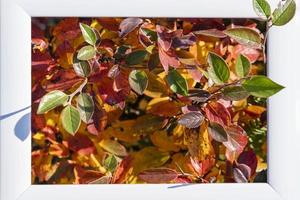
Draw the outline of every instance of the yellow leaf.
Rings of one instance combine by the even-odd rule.
[[[165,125],[165,121],[164,118],[154,115],[150,114],[146,114],[137,118],[133,127],[133,131],[141,135],[144,134],[149,134],[160,129]]]
[[[195,158],[200,161],[205,160],[207,157],[215,155],[214,154],[214,150],[213,148],[208,134],[207,123],[206,124],[205,122],[201,124],[199,132],[198,132],[194,129],[186,129],[185,132],[185,140],[186,140],[189,152],[192,157]]]
[[[155,98],[168,96],[168,87],[167,87],[165,82],[160,78],[156,75],[150,72],[147,73],[148,79],[148,84],[146,89],[144,92],[144,94],[150,97]]]
[[[102,132],[102,133],[104,136],[104,138],[107,134],[110,136],[117,138],[118,140],[130,143],[134,143],[138,141],[140,138],[140,136],[134,132],[133,128],[132,128],[135,123],[135,120],[126,120],[122,121],[118,121],[112,124],[113,125]]]
[[[181,111],[181,107],[184,105],[178,102],[174,101],[173,101],[168,97],[163,97],[161,98],[155,98],[150,101],[147,106],[146,111],[148,113],[149,113],[160,116],[167,117],[171,117],[176,115]]]
[[[157,148],[153,147],[146,147],[141,150],[133,154],[133,164],[132,162],[133,168],[133,174],[135,175],[142,171],[143,170],[150,168],[152,168],[159,167],[163,165],[168,161],[170,157],[169,153],[159,151]]]
[[[174,143],[174,139],[173,136],[168,136],[166,131],[156,131],[150,136],[152,143],[160,149],[160,150],[165,151],[171,151],[178,152],[180,150],[179,146],[178,146]]]

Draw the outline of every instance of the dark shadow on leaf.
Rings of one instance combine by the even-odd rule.
[[[18,121],[15,126],[14,130],[15,134],[16,137],[22,141],[24,141],[28,136],[30,132],[31,118],[31,113],[26,113],[28,114],[23,115]]]

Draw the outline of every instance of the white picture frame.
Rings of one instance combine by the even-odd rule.
[[[198,199],[213,200],[259,200],[295,200],[300,198],[299,180],[300,150],[300,77],[299,55],[300,35],[300,1],[296,0],[297,6],[296,15],[290,23],[283,27],[273,27],[269,33],[268,48],[268,76],[286,87],[282,91],[269,99],[268,116],[268,183],[230,184],[204,184],[182,185],[159,184],[135,185],[31,185],[31,141],[30,130],[31,78],[31,17],[38,16],[83,16],[87,17],[96,16],[103,16],[188,17],[252,18],[257,17],[252,8],[252,0],[211,0],[207,1],[193,0],[186,1],[162,0],[62,0],[1,0],[1,66],[0,93],[1,167],[0,175],[1,179],[1,200],[64,200],[68,199],[77,200],[87,199],[92,200],[109,199],[169,199],[178,200],[185,199],[194,200]],[[279,0],[270,0],[273,10]],[[21,129],[22,134],[16,132]]]

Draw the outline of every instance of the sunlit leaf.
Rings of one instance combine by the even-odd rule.
[[[150,136],[152,143],[160,149],[160,150],[165,151],[171,151],[178,152],[180,150],[179,146],[175,144],[175,140],[173,136],[168,136],[166,131],[156,131]]]
[[[188,94],[187,82],[181,74],[177,71],[173,69],[168,72],[167,79],[169,85],[171,90],[174,92],[184,96],[187,96]]]
[[[211,102],[207,104],[204,110],[205,110],[206,116],[211,122],[215,122],[222,125],[223,126],[228,126],[231,122],[231,116],[229,112],[226,107],[222,104],[218,102]]]
[[[226,151],[226,156],[229,161],[233,162],[233,160],[235,160],[244,149],[248,142],[248,138],[246,132],[240,126],[236,125],[231,125],[227,127],[226,126],[225,131],[226,131],[228,136],[228,140],[225,142],[223,142],[224,146],[226,146],[227,150]]]
[[[163,48],[159,47],[158,49],[159,54],[159,58],[162,65],[166,73],[167,72],[168,72],[170,67],[172,67],[176,68],[180,66],[180,63],[176,55],[174,50],[170,49],[169,51],[165,51]]]
[[[250,62],[247,57],[241,54],[239,54],[239,56],[237,58],[235,67],[236,73],[238,76],[242,78],[248,75],[250,70],[251,65]]]
[[[148,81],[148,85],[145,91],[144,90],[144,94],[150,97],[155,98],[168,96],[168,88],[165,82],[158,76],[152,73],[147,73]]]
[[[81,122],[80,118],[80,114],[78,110],[74,107],[72,105],[68,105],[68,106],[64,108],[61,114],[61,118],[63,127],[67,132],[73,135],[75,135],[75,134],[79,128]]]
[[[262,47],[261,38],[259,34],[254,30],[250,28],[244,27],[240,27],[236,28],[233,28],[225,30],[224,33],[235,40],[239,43],[249,47],[259,49]]]
[[[144,91],[147,87],[148,83],[148,79],[147,75],[144,71],[140,70],[134,70],[130,72],[129,77],[129,84],[132,89],[140,95],[142,95]]]
[[[146,108],[147,113],[149,113],[160,116],[165,117],[172,117],[178,114],[181,110],[181,108],[182,104],[176,101],[172,101],[169,97],[163,97],[161,98],[155,98],[151,100],[148,104]]]
[[[94,57],[96,54],[96,52],[93,46],[87,45],[89,46],[85,46],[80,49],[77,55],[77,59],[82,60],[89,60],[93,58],[94,58]]]
[[[253,6],[254,10],[259,17],[265,20],[269,19],[268,18],[271,14],[271,8],[269,4],[266,0],[253,0]]]
[[[229,76],[230,72],[228,67],[227,64],[223,58],[218,55],[214,53],[210,52],[208,55],[208,60],[209,68],[208,70],[209,76],[215,83],[220,84],[224,83],[225,82],[229,79]]]
[[[118,142],[113,140],[103,139],[105,140],[102,140],[99,144],[102,148],[111,153],[117,156],[122,156],[122,157],[127,155],[127,153],[125,147]]]
[[[96,41],[97,41],[97,37],[96,34],[93,29],[89,26],[83,23],[80,23],[80,28],[85,41],[91,45],[95,45]]]
[[[162,152],[160,151],[156,148],[152,146],[153,147],[146,147],[142,149],[134,154],[134,158],[132,163],[133,169],[133,173],[136,174],[137,174],[143,170],[151,168],[155,168],[160,167],[167,162],[170,158],[170,156],[168,152]]]
[[[53,90],[55,91],[50,92],[43,96],[39,104],[38,111],[37,109],[37,114],[42,114],[48,112],[48,111],[53,109],[61,105],[62,105],[67,102],[68,98],[68,94],[67,96],[64,92],[57,90]]]
[[[296,11],[296,4],[294,0],[285,0],[287,1],[280,2],[280,3],[277,8],[276,8],[272,14],[272,21],[273,25],[280,26],[287,24],[294,16]]]
[[[105,168],[109,171],[112,172],[114,171],[118,164],[118,162],[115,156],[114,155],[110,155],[105,159],[104,164]]]
[[[251,79],[244,81],[242,85],[250,94],[254,96],[259,97],[267,98],[273,95],[283,89],[284,87],[274,82],[270,79],[268,77],[260,75],[256,75],[256,76],[251,77]]]
[[[80,116],[82,120],[86,123],[88,123],[92,117],[92,116],[94,112],[94,103],[92,97],[86,93],[81,93],[77,98],[77,106],[79,113],[80,111]]]

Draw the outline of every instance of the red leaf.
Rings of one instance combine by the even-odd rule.
[[[35,51],[33,52],[32,53],[32,75],[33,81],[38,81],[39,79],[44,77],[56,64],[54,60],[55,59],[52,59],[48,51],[44,53],[43,53],[39,51]]]
[[[101,172],[93,170],[87,170],[79,166],[75,166],[74,168],[75,182],[77,184],[86,184],[94,181],[98,179],[104,175]]]
[[[230,112],[228,111],[224,105],[218,102],[212,102],[206,105],[205,110],[206,115],[209,120],[210,121],[215,122],[224,126],[227,126],[231,124],[231,119]]]
[[[62,41],[67,40],[72,40],[79,36],[81,33],[79,26],[79,23],[78,18],[66,18],[62,20],[54,27],[53,32],[53,36],[57,37],[58,39]]]
[[[108,118],[106,111],[103,109],[99,110],[97,106],[95,106],[95,110],[93,115],[92,120],[88,125],[87,123],[87,128],[88,132],[94,135],[98,136],[100,132],[104,130],[107,124]]]
[[[253,150],[248,150],[250,151],[245,151],[241,153],[237,160],[239,164],[244,164],[250,167],[251,169],[251,174],[252,176],[255,172],[257,167],[257,159],[256,155]]]
[[[45,91],[49,92],[55,90],[65,90],[70,88],[76,84],[77,84],[83,81],[83,79],[81,78],[73,78],[75,79],[67,80],[62,80],[58,82],[54,83],[50,83],[46,85],[45,84],[44,90],[45,88]]]
[[[171,31],[165,27],[158,25],[157,24],[156,29],[158,36],[158,42],[159,46],[165,51],[167,51],[171,48],[172,42],[174,37],[178,37],[182,36],[182,30]]]
[[[164,51],[164,49],[159,46],[158,48],[159,50],[159,58],[163,67],[166,72],[168,72],[170,66],[174,67],[175,68],[179,67],[180,65],[180,63],[174,51],[175,50],[170,49],[168,52]]]
[[[120,69],[119,73],[115,76],[113,86],[114,91],[118,92],[122,90],[130,90],[129,81],[128,76],[129,78],[129,71],[125,71],[124,69]]]
[[[236,60],[239,54],[242,54],[248,58],[251,63],[253,63],[258,60],[258,59],[260,55],[260,51],[259,51],[255,49],[251,48],[238,44],[239,45],[234,46],[233,51],[231,55],[234,60]]]
[[[38,50],[43,51],[48,48],[48,42],[45,36],[44,35],[44,31],[43,31],[36,25],[32,22],[31,40],[31,42],[34,46],[33,50],[34,49],[40,49]]]
[[[215,163],[215,159],[211,158],[208,158],[200,162],[199,161],[194,159],[191,156],[190,159],[192,166],[194,170],[199,176],[203,176],[204,175],[213,167]]]
[[[225,143],[224,141],[223,143],[226,148],[226,154],[227,160],[228,160],[232,162],[235,160],[244,149],[248,142],[248,138],[246,132],[240,126],[236,125],[231,125],[227,127],[225,127],[225,129],[228,135],[228,139]]]
[[[113,83],[115,82],[108,77],[101,77],[99,82],[98,83],[98,90],[102,100],[110,105],[118,105],[122,110],[124,107],[124,103],[125,99],[129,93],[130,91],[130,89],[129,88],[125,90],[124,89],[117,92],[113,90]]]
[[[119,184],[124,182],[127,174],[131,167],[131,163],[133,159],[131,156],[128,156],[124,158],[117,167],[114,174],[112,183],[117,183]]]
[[[192,183],[192,180],[189,178],[185,176],[178,176],[177,178],[172,181],[175,183]]]
[[[69,137],[67,141],[63,141],[63,144],[71,150],[76,152],[80,154],[87,155],[88,155],[92,153],[96,150],[94,145],[92,141],[89,138],[89,137],[82,135],[77,135]]]
[[[117,18],[97,18],[97,20],[101,25],[103,27],[106,29],[113,31],[118,31],[119,29],[119,22],[115,19]]]
[[[140,25],[143,21],[142,19],[138,18],[128,18],[124,19],[121,23],[119,27],[120,30],[119,35],[120,37],[124,37]]]
[[[148,169],[143,171],[138,174],[138,178],[148,183],[167,183],[172,181],[178,177],[178,173],[175,170],[167,168],[156,168],[152,169]]]

